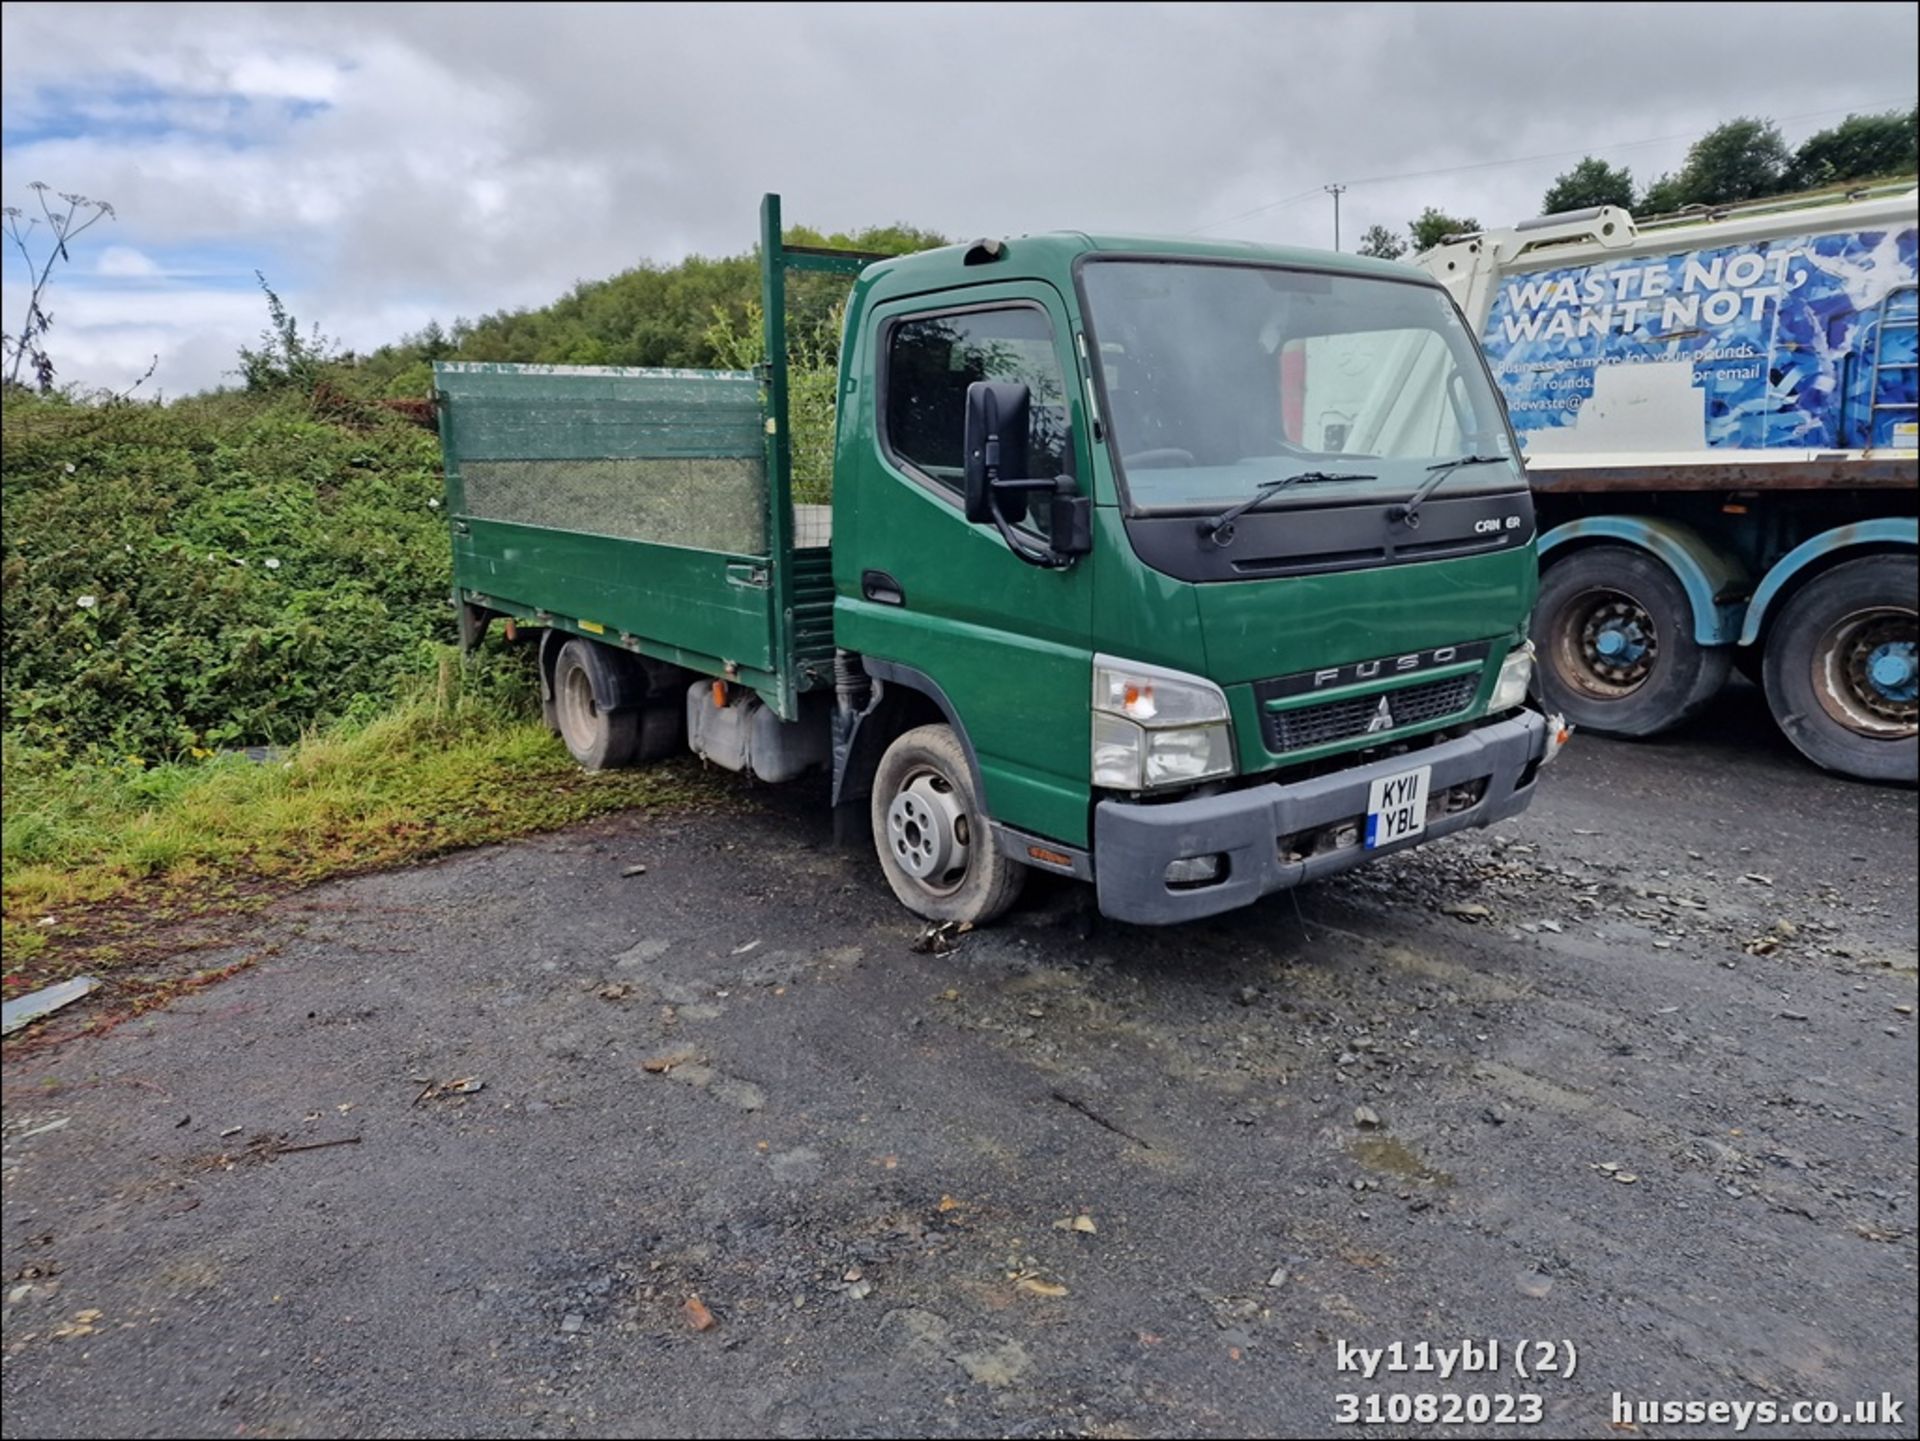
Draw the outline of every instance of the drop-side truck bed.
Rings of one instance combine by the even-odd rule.
[[[784,245],[777,197],[767,197],[760,224],[767,362],[755,373],[444,363],[435,367],[462,638],[471,645],[495,618],[538,641],[548,719],[585,766],[631,764],[681,749],[770,781],[829,770],[834,804],[869,825],[883,871],[900,900],[928,919],[985,922],[1006,909],[1034,867],[1093,882],[1105,914],[1146,924],[1187,920],[1525,808],[1565,729],[1525,704],[1536,571],[1532,509],[1517,451],[1470,333],[1442,287],[1405,266],[1266,247],[1053,234],[885,258]],[[795,501],[785,328],[789,271],[837,273],[850,281],[839,360],[832,468]],[[1361,364],[1410,338],[1424,363],[1367,399],[1368,450],[1344,447],[1301,411],[1314,368]]]

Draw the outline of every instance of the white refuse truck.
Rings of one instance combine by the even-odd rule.
[[[1450,240],[1415,261],[1446,284],[1477,334],[1525,450],[1540,526],[1541,591],[1532,630],[1547,707],[1596,732],[1645,737],[1687,720],[1709,700],[1736,664],[1761,683],[1776,721],[1807,758],[1836,772],[1879,781],[1914,783],[1920,663],[1916,661],[1916,297],[1916,190],[1909,184],[1644,220],[1613,206],[1551,216]],[[1342,426],[1341,398],[1306,377],[1302,403],[1325,428]]]

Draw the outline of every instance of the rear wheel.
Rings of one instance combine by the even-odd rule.
[[[1026,869],[999,851],[973,789],[966,756],[950,727],[929,724],[908,731],[894,741],[883,756],[875,776],[871,805],[872,828],[881,865],[896,896],[911,910],[929,920],[983,924],[997,918],[1013,904],[1025,880]]]
[[[598,703],[594,681],[596,672],[603,671],[609,662],[594,654],[592,642],[577,639],[566,642],[556,660],[552,684],[554,721],[567,748],[581,766],[591,771],[619,767],[633,758],[640,739],[641,713],[636,707],[605,711]]]
[[[1916,719],[1920,712],[1920,661],[1916,660],[1917,614],[1920,610],[1920,582],[1911,557],[1884,554],[1846,562],[1816,577],[1792,597],[1770,628],[1763,677],[1769,704],[1784,733],[1804,755],[1822,767],[1867,780],[1913,783],[1920,778],[1920,742],[1916,742]]]
[[[1543,575],[1532,631],[1540,662],[1539,685],[1545,703],[1581,728],[1615,736],[1644,737],[1677,725],[1699,711],[1722,686],[1730,665],[1730,647],[1703,647],[1693,637],[1691,605],[1678,579],[1657,558],[1629,546],[1597,546],[1577,551],[1552,564]]]

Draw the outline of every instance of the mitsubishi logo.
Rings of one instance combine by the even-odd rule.
[[[1387,698],[1383,696],[1379,701],[1377,709],[1368,722],[1365,733],[1370,734],[1394,728],[1395,722]]]

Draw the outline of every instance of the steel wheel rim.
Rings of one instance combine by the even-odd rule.
[[[1659,657],[1659,634],[1650,612],[1637,598],[1626,592],[1606,587],[1596,587],[1572,596],[1555,617],[1551,638],[1551,651],[1557,672],[1578,689],[1601,699],[1621,699],[1638,691],[1654,673]]]
[[[593,695],[591,683],[584,669],[576,666],[567,671],[560,686],[559,711],[563,734],[577,747],[583,748],[592,745],[600,714]]]
[[[1874,739],[1901,739],[1915,735],[1920,706],[1916,701],[1914,672],[1916,637],[1920,632],[1915,610],[1894,606],[1870,606],[1847,614],[1828,626],[1815,645],[1811,666],[1813,691],[1824,712],[1846,729]]]
[[[942,773],[928,766],[909,772],[889,802],[886,818],[886,844],[903,871],[922,889],[933,896],[950,896],[966,883],[972,844],[972,824],[958,788]]]

